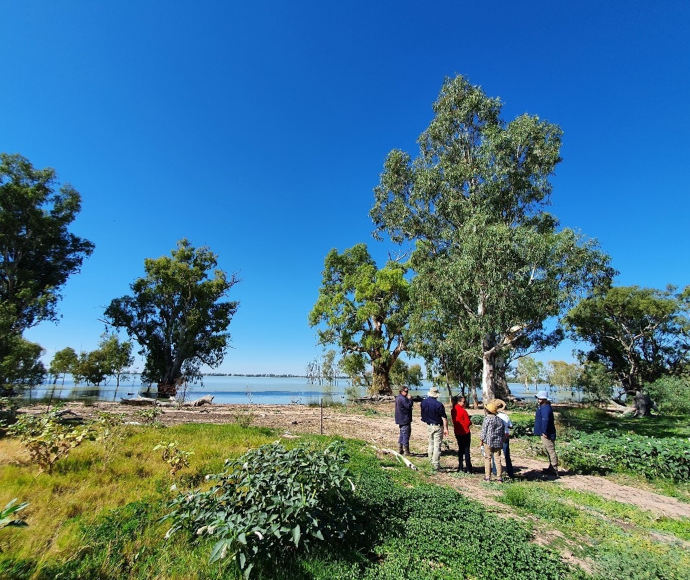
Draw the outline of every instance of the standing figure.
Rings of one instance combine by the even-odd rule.
[[[421,402],[421,418],[423,422],[427,423],[428,429],[428,454],[433,470],[438,471],[440,464],[441,443],[444,435],[448,435],[448,429],[447,418],[444,405],[438,401],[439,391],[437,387],[433,386],[429,391],[427,397]]]
[[[399,394],[395,400],[395,421],[399,428],[399,453],[405,455],[410,455],[409,443],[411,432],[412,413],[413,403],[408,387],[404,386],[400,389]]]
[[[458,471],[462,471],[466,473],[471,473],[472,467],[470,455],[471,435],[470,427],[471,423],[470,418],[465,408],[465,396],[455,396],[452,400],[453,406],[451,412],[451,417],[454,429],[454,433],[458,444]],[[464,468],[463,465],[463,458],[464,460]]]
[[[505,427],[503,422],[497,415],[498,409],[504,407],[505,403],[498,398],[489,402],[484,405],[485,415],[480,434],[480,446],[484,455],[485,471],[484,481],[491,481],[491,465],[494,458],[497,471],[497,481],[502,482],[502,474],[501,453],[505,439]]]
[[[507,413],[504,412],[505,407],[505,403],[499,400],[501,404],[498,409],[497,416],[501,419],[504,424],[505,432],[505,436],[502,450],[505,461],[507,474],[512,480],[514,477],[514,469],[512,463],[510,452],[510,436],[513,425]],[[492,458],[492,473],[496,476],[496,468],[495,463]]]
[[[541,436],[542,445],[549,459],[549,467],[542,470],[558,478],[558,459],[555,448],[556,431],[553,411],[546,391],[539,391],[536,396],[538,405],[535,416],[534,435]]]

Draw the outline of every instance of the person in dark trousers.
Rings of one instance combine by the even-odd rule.
[[[555,448],[556,431],[553,411],[546,391],[539,391],[536,396],[538,405],[535,416],[534,435],[540,436],[543,447],[549,459],[549,467],[544,469],[544,471],[558,478],[558,459]]]
[[[398,395],[395,400],[395,421],[398,426],[400,431],[398,443],[399,443],[399,453],[405,455],[410,455],[409,442],[411,433],[411,429],[413,402],[408,387],[403,386],[400,390]]]
[[[458,470],[467,473],[472,473],[472,467],[470,454],[471,436],[470,426],[471,424],[470,418],[465,408],[465,396],[456,396],[452,398],[453,406],[451,412],[451,417],[454,429],[454,433],[458,444]]]
[[[438,471],[440,467],[440,460],[441,446],[443,435],[448,435],[448,429],[447,418],[444,405],[438,401],[439,393],[437,387],[431,387],[426,398],[421,402],[421,418],[423,422],[427,423],[428,435],[428,456],[434,471]]]

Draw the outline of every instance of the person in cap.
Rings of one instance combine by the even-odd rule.
[[[465,408],[465,396],[456,396],[452,398],[453,406],[451,410],[451,417],[454,429],[454,433],[458,444],[458,471],[462,471],[466,473],[471,473],[472,467],[470,455],[471,435],[470,427],[471,425],[470,417]]]
[[[497,482],[503,482],[502,475],[501,453],[505,439],[505,427],[503,422],[497,415],[498,410],[505,407],[505,403],[499,399],[494,399],[484,405],[485,414],[480,433],[480,446],[483,450],[485,467],[485,472],[484,481],[491,481],[491,465],[493,460],[495,462],[497,474]]]
[[[539,391],[535,396],[537,399],[538,405],[535,416],[534,435],[540,436],[543,447],[549,459],[549,467],[543,470],[558,478],[558,459],[555,447],[556,431],[553,411],[546,391]]]
[[[505,463],[505,470],[507,474],[511,479],[514,478],[514,471],[510,451],[510,436],[513,425],[509,415],[505,411],[506,404],[501,400],[496,400],[500,402],[497,408],[497,417],[501,419],[504,424],[505,432],[504,440],[502,450]],[[496,475],[497,471],[495,462],[492,458],[492,474]]]
[[[411,433],[412,412],[413,402],[408,387],[404,386],[400,389],[399,394],[395,400],[395,421],[399,428],[399,453],[405,455],[409,455],[409,441]]]
[[[427,424],[428,434],[428,456],[431,462],[432,468],[437,471],[440,466],[440,460],[441,446],[443,435],[448,435],[448,427],[447,418],[444,405],[438,400],[439,394],[438,388],[434,386],[429,391],[427,397],[421,402],[421,420]]]

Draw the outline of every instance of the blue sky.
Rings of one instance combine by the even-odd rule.
[[[552,210],[562,223],[598,240],[620,273],[615,283],[657,287],[690,284],[687,235],[690,223],[690,4],[684,1],[636,2],[345,2],[116,2],[0,1],[0,45],[3,67],[0,101],[0,151],[25,155],[36,167],[52,167],[82,194],[84,208],[71,230],[95,243],[95,252],[63,288],[59,324],[43,323],[26,334],[46,348],[46,358],[67,345],[83,351],[95,348],[104,326],[98,320],[111,299],[127,293],[131,282],[143,274],[143,259],[167,254],[183,236],[218,253],[220,267],[241,277],[231,294],[241,305],[230,327],[233,346],[220,369],[225,372],[303,372],[307,362],[319,354],[314,330],[308,327],[307,315],[317,297],[324,257],[331,248],[342,250],[364,240],[382,263],[391,247],[373,241],[368,213],[386,154],[395,147],[417,154],[416,139],[432,118],[431,106],[445,77],[461,74],[503,100],[506,120],[526,111],[560,125],[564,131],[563,158],[555,176]],[[566,344],[539,359],[569,359],[572,345]]]

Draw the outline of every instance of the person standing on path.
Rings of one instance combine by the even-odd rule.
[[[558,478],[558,459],[555,448],[556,431],[553,411],[546,391],[539,391],[535,396],[538,402],[538,405],[535,416],[534,435],[540,436],[543,447],[549,459],[549,467],[542,470]]]
[[[502,406],[499,405],[497,417],[501,419],[504,424],[505,430],[505,436],[502,448],[506,466],[507,475],[512,479],[514,478],[514,469],[512,463],[510,452],[510,436],[513,425],[507,413],[504,412],[505,406],[505,402],[501,401],[500,402]],[[496,475],[496,468],[495,463],[492,459],[492,473]]]
[[[467,473],[472,473],[472,467],[470,455],[471,435],[470,427],[471,423],[470,418],[465,408],[465,396],[455,396],[452,400],[453,406],[451,412],[451,417],[454,429],[454,433],[458,444],[458,470]],[[464,468],[463,465],[463,458],[464,460]]]
[[[410,455],[409,444],[411,429],[413,402],[408,387],[404,386],[400,389],[399,394],[395,400],[395,421],[399,428],[399,453],[405,455]]]
[[[485,470],[485,481],[491,481],[491,467],[492,461],[495,461],[497,472],[497,482],[503,482],[502,475],[501,453],[505,439],[505,427],[503,422],[497,415],[498,408],[504,408],[505,404],[501,399],[495,399],[484,404],[485,415],[480,434],[480,447],[484,456]]]
[[[421,420],[427,424],[428,434],[428,456],[434,471],[438,471],[440,467],[440,460],[441,446],[443,435],[448,435],[448,429],[447,418],[444,405],[438,401],[439,391],[437,387],[432,386],[428,393],[428,396],[421,402]]]

